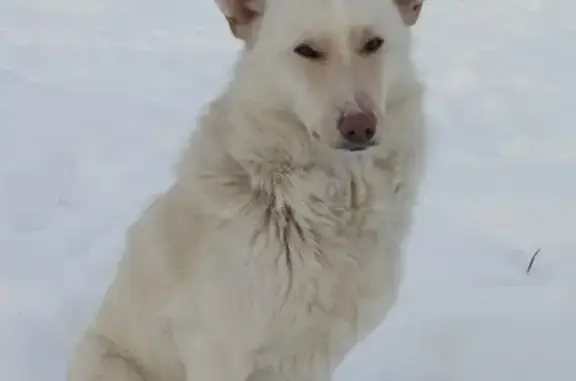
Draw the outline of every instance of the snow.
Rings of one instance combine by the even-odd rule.
[[[576,131],[574,121],[576,82],[576,3],[571,0],[485,0],[479,1],[441,0],[427,2],[422,21],[414,28],[418,63],[429,86],[427,106],[431,124],[431,161],[406,261],[406,277],[399,303],[385,323],[352,353],[336,374],[336,381],[445,381],[576,380],[576,327]],[[89,320],[115,270],[122,247],[124,230],[156,193],[170,185],[173,166],[200,106],[214,95],[226,81],[238,47],[211,0],[17,0],[0,0],[0,366],[3,381],[62,381],[68,348]],[[531,256],[537,248],[543,248],[530,275],[524,273]]]

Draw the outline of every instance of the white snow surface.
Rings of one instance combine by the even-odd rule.
[[[414,28],[417,60],[429,88],[427,108],[430,121],[431,145],[430,165],[406,259],[406,276],[399,303],[378,330],[355,350],[338,370],[335,381],[576,381],[576,1],[564,0],[428,0],[420,23]],[[63,381],[67,351],[89,320],[114,273],[123,245],[124,231],[157,192],[164,190],[173,180],[173,167],[194,124],[199,107],[214,96],[228,79],[238,46],[211,0],[0,0],[0,380],[5,381]],[[542,247],[530,276],[525,271],[532,253]]]

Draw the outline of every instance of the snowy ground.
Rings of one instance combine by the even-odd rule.
[[[575,126],[576,96],[576,2],[569,0],[430,0],[416,32],[418,60],[430,88],[428,106],[433,136],[432,161],[407,262],[406,282],[400,302],[389,320],[340,367],[336,381],[510,381],[576,381],[576,130]],[[237,48],[211,0],[0,0],[0,369],[2,381],[62,381],[67,348],[88,319],[112,274],[123,243],[123,231],[154,194],[172,182],[172,166],[200,106],[223,85]],[[539,247],[543,248],[530,277],[524,272],[532,253]]]

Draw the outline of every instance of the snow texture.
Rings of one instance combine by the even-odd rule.
[[[427,108],[431,123],[431,161],[406,262],[406,278],[399,303],[385,323],[347,359],[337,372],[336,381],[510,381],[576,381],[576,93],[576,2],[571,0],[429,0],[415,32],[417,60],[429,87]],[[238,47],[211,0],[0,0],[0,379],[7,381],[62,381],[68,349],[89,320],[115,270],[122,249],[125,230],[151,198],[171,184],[173,166],[193,125],[199,107],[219,91],[228,77]],[[542,248],[530,276],[524,272],[535,249]]]

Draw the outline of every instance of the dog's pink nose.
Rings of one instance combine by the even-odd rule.
[[[338,128],[342,136],[346,142],[356,145],[365,145],[370,143],[374,137],[376,132],[376,126],[377,122],[375,114],[369,111],[363,111],[354,113],[345,114],[340,117],[338,124]]]

